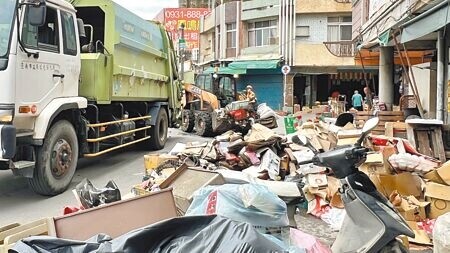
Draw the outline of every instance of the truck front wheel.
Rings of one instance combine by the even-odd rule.
[[[36,148],[36,165],[33,178],[29,179],[28,182],[33,191],[39,194],[49,196],[57,195],[65,191],[68,187],[74,175],[76,169],[78,158],[78,142],[75,130],[71,123],[65,120],[62,120],[55,123],[49,130],[42,146]]]
[[[148,142],[147,145],[149,145],[152,150],[158,150],[163,149],[167,140],[168,132],[168,116],[166,110],[163,108],[161,108],[158,113],[158,115],[156,119],[155,125],[150,128],[150,135],[151,137]]]

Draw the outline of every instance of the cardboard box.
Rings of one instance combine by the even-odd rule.
[[[306,179],[310,187],[319,188],[325,187],[328,185],[327,176],[324,174],[308,174],[307,176],[306,174]]]
[[[199,189],[205,186],[210,185],[220,185],[225,184],[225,180],[221,174],[214,172],[202,169],[189,168],[184,164],[171,175],[162,183],[160,185],[160,189],[165,189],[171,187],[173,188],[173,193],[177,210],[178,215],[180,216],[184,215],[187,210],[192,202],[194,193]]]
[[[444,163],[441,167],[436,170],[436,171],[440,178],[446,185],[450,185],[450,161]]]
[[[445,186],[445,183],[440,176],[437,171],[438,170],[434,170],[424,175],[424,179],[426,179],[432,182],[440,184],[444,184]]]
[[[439,184],[433,182],[429,182],[426,184],[425,195],[430,203],[430,205],[428,217],[432,219],[438,218],[440,216],[446,213],[450,212],[450,186]]]
[[[427,231],[422,230],[418,227],[417,222],[413,221],[407,221],[408,226],[414,231],[415,237],[416,238],[409,238],[408,236],[409,242],[410,242],[427,245],[432,245],[431,242],[431,240],[426,232]]]
[[[422,194],[422,181],[420,177],[407,172],[395,175],[374,175],[370,177],[376,186],[379,192],[383,194],[388,198],[393,191],[397,190],[400,195],[405,196],[409,196],[411,195],[417,197],[415,198],[420,198]]]
[[[391,156],[398,153],[396,147],[392,146],[386,146],[381,148],[381,151],[383,159],[383,164],[385,168],[386,171],[392,171],[392,168],[388,160]]]
[[[397,207],[396,207],[400,213],[405,219],[406,220],[410,221],[414,221],[426,219],[426,214],[425,207],[431,203],[427,202],[423,202],[418,200],[413,196],[409,196],[407,197],[402,199],[401,205]]]
[[[176,156],[165,154],[151,154],[147,155],[144,155],[144,163],[146,171],[146,173],[154,169],[164,162],[170,160],[178,161],[178,157]]]

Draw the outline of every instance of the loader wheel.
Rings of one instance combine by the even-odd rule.
[[[167,140],[168,134],[168,116],[166,110],[163,108],[161,108],[158,113],[158,115],[154,126],[151,127],[149,131],[150,133],[151,138],[146,143],[150,149],[154,150],[158,150],[163,149]]]
[[[209,113],[205,112],[202,112],[198,114],[195,120],[195,126],[197,135],[205,137],[209,137],[213,135],[212,120],[211,116]]]
[[[28,183],[32,190],[39,194],[47,196],[52,196],[57,195],[65,191],[69,186],[76,170],[79,150],[77,136],[74,128],[71,123],[65,120],[62,120],[55,123],[49,130],[42,146],[36,148],[36,166],[34,172],[33,178],[28,179]]]
[[[182,122],[180,128],[183,131],[189,133],[193,131],[195,123],[195,116],[192,110],[183,110],[182,113]]]

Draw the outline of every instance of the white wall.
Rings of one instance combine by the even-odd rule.
[[[411,69],[414,74],[416,81],[419,96],[423,107],[426,112],[425,114],[429,116],[430,118],[434,118],[436,114],[436,63],[423,63],[425,64],[414,65]],[[412,89],[409,87],[409,95],[413,95]]]
[[[310,26],[310,37],[296,37],[296,41],[301,41],[307,43],[315,43],[313,44],[321,43],[327,41],[327,15],[321,14],[301,14],[297,15],[297,19],[296,26]]]

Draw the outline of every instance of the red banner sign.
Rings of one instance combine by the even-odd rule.
[[[186,42],[186,49],[193,49],[199,47],[200,18],[200,17],[208,14],[209,10],[205,8],[166,8],[164,11],[164,23],[167,31],[172,35],[172,39],[176,44],[181,36],[180,28],[184,23],[184,38]]]

